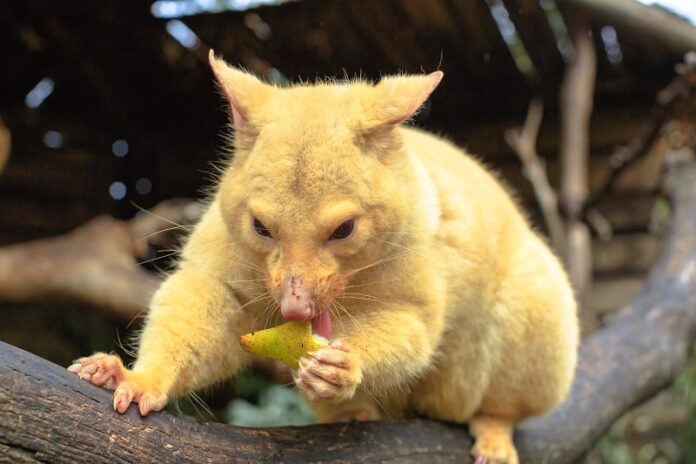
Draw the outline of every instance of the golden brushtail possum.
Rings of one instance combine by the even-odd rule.
[[[477,441],[472,452],[479,462],[518,463],[512,440],[513,426],[523,419],[546,412],[564,399],[573,378],[578,340],[576,305],[565,271],[499,182],[474,159],[445,139],[400,125],[415,113],[441,81],[443,74],[387,76],[375,85],[363,81],[310,83],[279,89],[210,55],[210,65],[229,104],[235,132],[232,158],[205,213],[183,249],[178,267],[165,281],[152,300],[133,369],[125,369],[117,357],[99,354],[79,360],[69,368],[93,383],[114,389],[114,408],[122,414],[134,401],[143,415],[162,408],[168,399],[228,378],[243,368],[250,358],[239,345],[239,336],[290,321],[311,321],[312,331],[330,341],[328,346],[303,357],[295,374],[297,386],[314,408],[319,421],[396,418],[417,414],[448,421],[467,422]]]

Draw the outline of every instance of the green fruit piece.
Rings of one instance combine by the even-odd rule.
[[[309,352],[329,346],[327,340],[320,336],[312,333],[311,322],[288,322],[279,326],[247,334],[240,336],[240,344],[245,351],[256,356],[275,359],[283,362],[292,369],[299,369],[298,360]]]

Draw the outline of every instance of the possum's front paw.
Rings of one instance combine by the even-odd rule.
[[[77,374],[83,379],[88,381],[95,385],[114,390],[113,408],[121,414],[125,413],[132,401],[138,404],[138,408],[141,415],[146,416],[149,412],[161,410],[167,403],[167,395],[159,392],[155,389],[145,387],[145,383],[125,367],[118,356],[101,353],[96,353],[91,356],[75,360],[68,370]]]
[[[305,393],[309,400],[325,400],[333,402],[342,402],[350,400],[354,396],[361,379],[361,370],[356,358],[351,352],[350,347],[343,342],[336,340],[327,347],[310,354],[304,358],[300,359],[300,366],[295,379],[297,386]]]

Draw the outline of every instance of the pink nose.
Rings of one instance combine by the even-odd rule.
[[[306,321],[312,318],[312,308],[314,304],[311,291],[306,287],[300,278],[294,277],[290,277],[285,283],[283,287],[280,304],[281,314],[285,320],[292,321]]]

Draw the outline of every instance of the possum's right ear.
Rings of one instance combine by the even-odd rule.
[[[235,130],[242,131],[253,125],[253,111],[268,99],[273,88],[261,81],[251,74],[229,65],[222,59],[216,57],[212,48],[209,53],[209,62],[214,74],[230,105],[232,119]]]
[[[385,77],[378,83],[362,93],[362,102],[364,110],[360,118],[358,129],[359,140],[363,141],[366,146],[379,153],[389,153],[393,151],[397,140],[394,136],[394,129],[413,116],[425,102],[442,80],[444,74],[440,71],[436,71],[426,75],[402,75]]]

